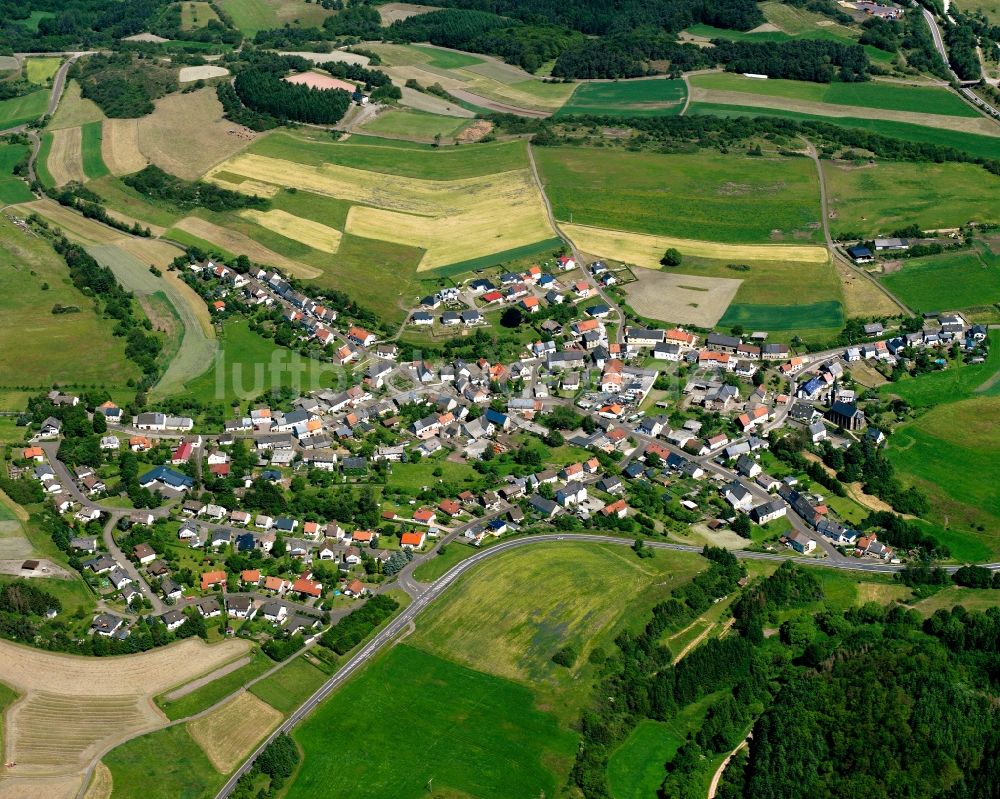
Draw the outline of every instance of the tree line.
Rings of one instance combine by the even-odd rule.
[[[180,209],[185,210],[203,207],[218,212],[248,208],[265,209],[271,205],[267,199],[222,188],[214,184],[201,181],[187,181],[167,173],[156,165],[151,164],[140,171],[124,177],[123,182],[144,196],[168,203]]]

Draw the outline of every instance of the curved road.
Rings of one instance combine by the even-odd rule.
[[[423,610],[433,602],[462,575],[485,560],[505,551],[536,544],[567,541],[632,546],[633,541],[610,536],[567,533],[536,535],[505,541],[482,551],[458,564],[432,584],[353,656],[322,686],[263,741],[217,793],[216,799],[225,799],[231,794],[240,778],[251,768],[256,758],[278,735],[289,732],[331,694],[407,628]],[[893,573],[903,569],[902,565],[865,561],[824,561],[794,560],[797,565],[822,567],[876,573]],[[733,551],[738,558],[781,562],[790,559],[785,555],[747,551]],[[702,551],[701,547],[660,542],[645,542],[650,548],[697,553]],[[983,564],[992,569],[1000,569],[1000,564]],[[949,572],[959,567],[950,567]]]

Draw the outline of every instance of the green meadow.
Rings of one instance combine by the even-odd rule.
[[[1000,396],[1000,345],[1000,331],[991,331],[989,341],[989,355],[983,364],[953,366],[947,369],[887,384],[880,388],[879,392],[883,397],[898,396],[914,407],[932,407],[978,396]]]
[[[547,147],[534,150],[544,186],[558,220],[620,230],[731,243],[805,242],[821,241],[819,188],[815,167],[807,158],[762,158],[702,151],[692,154],[664,154],[591,148]]]
[[[837,215],[831,223],[834,239],[839,231],[857,232],[869,236],[883,235],[915,223],[923,230],[958,227],[971,222],[1000,222],[1000,178],[974,164],[952,163],[905,163],[879,162],[875,164],[825,161],[822,165],[831,213]]]
[[[190,735],[185,725],[178,725],[135,738],[116,748],[103,757],[103,762],[110,769],[113,779],[112,799],[130,799],[139,796],[149,799],[200,799],[214,794],[225,780],[214,768],[201,748]]]
[[[29,149],[26,145],[14,144],[0,144],[0,206],[5,205],[31,201],[34,197],[25,181],[14,175],[14,167],[29,154]]]
[[[932,144],[956,148],[975,156],[994,159],[1000,157],[1000,138],[971,133],[967,133],[902,122],[867,118],[827,116],[797,112],[785,109],[723,104],[697,101],[689,103],[686,113],[739,117],[775,117],[805,121],[815,121],[850,128],[860,128],[875,133],[912,142]]]
[[[469,125],[469,121],[464,118],[445,116],[413,110],[405,110],[399,109],[380,114],[362,126],[363,131],[371,134],[390,137],[397,136],[427,142],[433,141],[436,136],[447,139],[455,136]]]
[[[717,325],[721,328],[728,328],[739,325],[748,330],[766,330],[777,333],[795,331],[804,339],[816,338],[818,333],[839,331],[844,325],[843,307],[838,300],[829,300],[809,304],[785,305],[732,303]]]
[[[943,87],[919,86],[871,81],[859,83],[834,82],[827,84],[779,79],[755,79],[732,73],[711,73],[692,76],[690,80],[692,87],[712,90],[742,92],[762,96],[847,106],[961,117],[979,118],[978,112],[959,98],[956,94]]]
[[[948,252],[940,255],[903,260],[899,270],[881,276],[880,281],[916,312],[957,310],[979,307],[1000,302],[1000,257],[993,255],[984,248]]]
[[[513,796],[556,796],[578,747],[576,734],[560,727],[553,715],[537,709],[530,688],[459,665],[401,643],[381,655],[316,710],[292,734],[304,753],[304,762],[286,794],[288,798],[347,795],[360,799],[412,799],[425,796],[432,780],[436,792],[487,799],[508,799]],[[333,729],[350,753],[330,740]]]
[[[38,119],[46,112],[50,93],[46,90],[40,90],[22,96],[0,101],[0,130],[18,126]]]
[[[682,80],[644,79],[604,82],[584,82],[579,84],[565,105],[556,112],[556,117],[578,114],[587,114],[631,117],[677,115],[683,110],[687,94],[686,83]]]
[[[931,497],[931,511],[928,519],[944,531],[936,536],[954,548],[953,556],[963,560],[995,558],[1000,551],[1000,470],[996,456],[1000,448],[1000,427],[995,423],[1000,416],[1000,400],[994,391],[993,396],[983,396],[941,405],[898,428],[890,438],[887,453],[904,481],[917,486]],[[957,547],[947,533],[951,527],[979,545],[960,540]]]
[[[426,63],[431,66],[443,69],[459,69],[484,63],[483,58],[461,51],[429,46],[414,45],[414,47],[427,56]]]
[[[109,174],[109,170],[104,163],[101,152],[102,134],[102,122],[96,121],[82,125],[82,142],[81,147],[83,168],[86,175],[91,180],[103,177]]]

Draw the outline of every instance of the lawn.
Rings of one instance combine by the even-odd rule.
[[[238,690],[251,680],[259,676],[275,664],[268,657],[257,651],[249,663],[208,683],[178,699],[169,700],[162,696],[157,698],[157,706],[172,720],[186,718],[210,708]]]
[[[354,143],[354,138],[345,143],[319,142],[289,133],[278,132],[257,141],[247,149],[248,153],[310,166],[335,164],[361,170],[439,181],[477,177],[526,168],[528,164],[525,143],[521,141],[475,145],[464,147],[440,149],[431,147],[399,147],[397,143],[382,139],[371,139],[361,144]]]
[[[0,144],[0,206],[17,203],[31,201],[34,197],[24,180],[14,175],[13,168],[28,155],[29,149],[26,145],[16,144]]]
[[[205,754],[189,733],[183,724],[136,738],[114,749],[102,759],[113,775],[113,789],[110,799],[133,799],[139,795],[147,799],[199,799],[214,794],[224,781],[224,777],[216,772]]]
[[[435,794],[493,799],[535,796],[556,796],[572,762],[577,746],[577,735],[560,727],[553,716],[536,708],[531,690],[501,678],[472,670],[401,643],[373,661],[364,671],[330,697],[293,732],[304,754],[303,763],[286,796],[290,798],[349,795],[355,799],[417,799],[425,796],[432,780]],[[335,728],[337,739],[350,743],[349,753],[330,738]]]
[[[5,129],[36,120],[42,116],[46,111],[49,99],[49,90],[40,90],[22,96],[0,101],[0,129]]]
[[[8,385],[48,388],[55,382],[77,385],[90,384],[117,386],[138,375],[138,369],[124,357],[124,340],[112,336],[112,325],[97,316],[93,303],[72,285],[64,262],[45,241],[19,231],[7,218],[0,218],[0,284],[4,289],[0,294],[0,315],[5,320],[0,332],[0,380]],[[51,314],[51,309],[56,305],[80,308],[76,313]]]
[[[802,121],[815,121],[850,128],[860,128],[879,134],[917,143],[924,143],[952,147],[980,157],[991,158],[1000,157],[1000,138],[889,120],[851,117],[827,116],[792,111],[788,109],[693,101],[688,106],[686,114],[709,114],[719,116],[777,117]]]
[[[692,154],[639,153],[591,148],[547,147],[534,150],[545,188],[558,220],[620,230],[730,243],[808,242],[821,240],[819,187],[815,167],[805,158],[756,158],[736,154],[726,155],[705,151]]]
[[[304,703],[330,676],[308,660],[306,654],[293,659],[274,674],[258,682],[250,688],[250,692],[262,700],[283,713],[288,714]]]
[[[414,579],[423,582],[433,582],[450,570],[455,565],[473,555],[476,551],[473,547],[457,542],[451,542],[444,551],[432,557],[427,561],[417,566],[413,573]]]
[[[253,399],[272,388],[289,387],[299,393],[334,385],[340,371],[331,364],[304,357],[297,352],[282,347],[250,330],[248,323],[242,320],[231,320],[226,322],[219,340],[221,351],[212,368],[185,385],[184,392],[203,403],[231,403],[235,400]]]
[[[390,484],[415,496],[419,494],[425,486],[436,484],[440,481],[458,484],[467,482],[478,483],[481,479],[479,475],[470,465],[452,462],[442,457],[424,458],[416,463],[409,462],[393,464]],[[441,476],[435,476],[433,472],[441,470]]]
[[[614,799],[653,799],[666,777],[665,764],[671,761],[685,739],[682,735],[678,735],[672,724],[648,719],[643,719],[609,759],[607,771],[608,781]]]
[[[957,310],[988,305],[1000,301],[1000,257],[991,254],[984,248],[977,248],[944,253],[940,255],[904,260],[899,270],[881,276],[880,280],[905,303],[917,312]]]
[[[692,76],[690,80],[693,88],[721,91],[743,92],[762,96],[827,104],[960,117],[979,117],[978,112],[959,98],[956,94],[944,88],[869,81],[860,83],[832,82],[828,84],[780,79],[759,80],[732,73],[712,73]]]
[[[402,137],[430,143],[437,137],[444,139],[451,139],[470,124],[467,119],[439,115],[420,111],[398,109],[380,114],[361,127],[367,133],[391,137]]]
[[[914,223],[924,230],[958,227],[969,222],[1000,222],[1000,207],[997,202],[1000,191],[1000,177],[987,172],[977,165],[956,163],[899,163],[883,162],[862,166],[845,162],[823,161],[822,165],[831,213],[836,215],[832,232],[835,239],[839,230],[866,236],[885,235]]]
[[[1000,550],[1000,467],[995,456],[1000,446],[1000,428],[995,424],[1000,415],[1000,397],[986,396],[940,405],[896,429],[890,438],[887,453],[904,482],[916,485],[930,497],[932,507],[927,519],[943,529],[942,540],[951,545],[947,535],[949,527],[961,533],[970,533],[983,547],[969,549],[969,542],[959,541],[955,557],[963,560],[970,556],[996,555]]]
[[[556,113],[557,117],[575,114],[589,114],[619,116],[659,116],[679,114],[683,109],[687,95],[686,83],[682,80],[645,79],[605,82],[584,82],[579,84],[565,105]]]
[[[61,57],[33,57],[25,59],[25,69],[27,80],[32,83],[39,85],[47,85],[55,75],[62,61]]]
[[[103,160],[101,151],[102,137],[102,121],[96,121],[82,125],[82,144],[81,148],[83,168],[86,175],[91,180],[103,177],[110,173]]]
[[[433,604],[422,616],[416,632],[407,642],[465,665],[530,685],[542,702],[569,725],[589,698],[593,668],[586,658],[595,647],[608,645],[622,628],[631,624],[669,591],[704,568],[705,563],[698,555],[658,552],[654,559],[640,560],[622,546],[583,544],[536,545],[498,555],[485,566],[476,568],[449,590],[447,601]],[[550,657],[565,645],[573,645],[581,655],[572,670],[554,665]],[[470,623],[468,608],[477,608],[475,623]]]

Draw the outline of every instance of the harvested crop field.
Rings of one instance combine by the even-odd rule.
[[[258,137],[253,131],[224,119],[221,106],[213,89],[206,88],[186,94],[173,94],[156,101],[155,112],[138,120],[138,150],[150,161],[170,173],[189,180],[196,179],[209,169],[245,147]]]
[[[43,199],[17,206],[26,214],[32,212],[37,213],[48,221],[62,228],[68,237],[85,244],[105,244],[114,242],[123,237],[121,233],[108,227],[84,218],[79,214],[61,206],[49,199]]]
[[[833,260],[841,281],[845,316],[849,318],[859,316],[894,316],[902,311],[897,304],[870,279],[860,274],[849,266],[838,260]]]
[[[738,245],[625,232],[580,225],[560,224],[561,230],[584,252],[652,269],[660,269],[660,259],[667,248],[676,248],[684,255],[724,260],[789,261],[820,264],[828,261],[827,249],[818,246],[766,244],[750,245]]]
[[[284,717],[280,712],[250,693],[244,691],[221,707],[202,717],[187,724],[189,734],[201,747],[216,770],[223,774],[231,772]]]
[[[104,114],[93,101],[82,98],[80,84],[76,81],[71,79],[66,86],[61,98],[57,109],[46,129],[55,130],[74,127],[104,119]]]
[[[406,87],[401,87],[402,97],[400,104],[405,107],[420,111],[442,115],[463,118],[471,118],[475,116],[474,112],[461,106],[456,103]]]
[[[282,51],[280,55],[295,56],[308,60],[316,64],[321,64],[329,62],[340,62],[365,66],[370,63],[370,57],[341,50],[336,50],[329,53],[324,53],[301,51]]]
[[[152,696],[194,678],[246,652],[246,644],[230,640],[210,647],[197,640],[189,639],[178,644],[137,655],[97,659],[51,653],[0,641],[0,674],[24,698],[9,710],[6,717],[5,761],[17,763],[18,776],[51,776],[77,774],[99,753],[127,735],[163,726],[165,719],[152,702]]]
[[[310,88],[324,90],[337,89],[345,91],[353,94],[357,87],[355,84],[324,74],[312,71],[290,75],[284,79],[286,82],[298,85],[304,85]]]
[[[147,166],[149,162],[139,149],[138,119],[109,119],[103,120],[102,131],[102,158],[113,175],[118,176],[129,174],[139,171]]]
[[[82,159],[82,132],[80,127],[74,127],[54,131],[47,166],[57,186],[61,186],[73,181],[82,182],[86,180]]]
[[[357,236],[419,247],[426,250],[417,271],[422,271],[503,251],[551,238],[552,234],[544,209],[543,201],[528,169],[518,169],[497,174],[451,180],[430,180],[368,171],[327,163],[308,165],[260,155],[244,154],[225,162],[219,170],[248,176],[253,179],[362,204],[353,206],[348,214],[344,232]]]
[[[265,247],[247,236],[196,217],[187,217],[176,223],[175,228],[190,234],[234,254],[245,254],[256,262],[277,267],[296,277],[311,278],[320,275],[320,270],[313,268],[292,260]],[[169,230],[166,234],[169,239]]]
[[[393,2],[377,6],[377,9],[381,18],[382,25],[387,26],[396,21],[406,19],[413,16],[439,10],[435,7],[399,2]]]
[[[223,67],[211,65],[182,67],[179,72],[179,82],[184,83],[221,77],[225,76],[229,74],[229,70]]]
[[[291,240],[300,242],[319,251],[334,254],[339,248],[342,236],[341,231],[314,221],[295,216],[285,211],[275,209],[265,212],[250,210],[243,211],[240,215]]]
[[[645,317],[680,324],[689,324],[704,328],[713,328],[725,313],[740,287],[742,280],[736,279],[714,278],[666,272],[643,271],[638,273],[639,280],[624,287],[629,304],[636,312]]]

